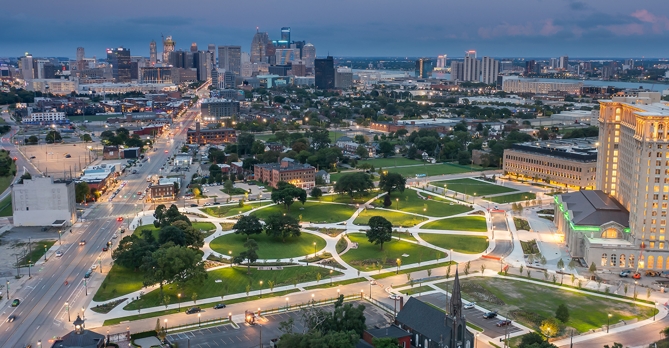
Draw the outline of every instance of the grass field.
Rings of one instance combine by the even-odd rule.
[[[358,165],[365,163],[372,165],[377,171],[380,168],[387,168],[399,166],[414,165],[418,165],[423,163],[421,161],[413,160],[407,158],[401,157],[392,157],[388,158],[383,158],[363,160],[358,161]]]
[[[290,208],[290,212],[286,212],[282,205],[273,205],[253,212],[252,215],[256,216],[262,220],[273,214],[281,214],[285,213],[301,221],[305,221],[317,223],[330,223],[344,221],[352,216],[356,209],[355,207],[339,204],[333,204],[313,202],[308,201],[303,205],[299,202],[294,203]]]
[[[232,204],[226,205],[205,207],[200,210],[209,215],[215,217],[234,216],[251,210],[260,207],[261,203],[245,203],[243,207],[239,207],[238,204]],[[264,205],[269,205],[269,203],[262,203]]]
[[[487,237],[481,236],[452,235],[431,233],[420,233],[419,235],[422,239],[431,244],[446,249],[452,249],[453,251],[468,254],[475,254],[480,253],[486,250],[488,246]]]
[[[367,225],[370,218],[374,216],[381,216],[385,218],[389,221],[396,227],[402,226],[403,227],[410,227],[414,226],[419,223],[426,220],[425,218],[418,216],[409,214],[405,214],[400,211],[392,211],[376,209],[367,209],[362,211],[354,221],[355,224],[360,225]]]
[[[423,293],[428,291],[432,291],[434,290],[432,287],[428,286],[421,286],[417,283],[414,283],[414,286],[405,290],[401,290],[400,292],[406,295],[411,295]]]
[[[392,205],[387,209],[396,209],[399,204],[399,210],[403,212],[413,213],[435,217],[445,217],[463,213],[473,210],[467,206],[456,204],[450,205],[450,202],[446,202],[442,200],[425,199],[425,200],[419,197],[416,191],[406,188],[404,192],[392,192],[391,197]],[[373,204],[377,207],[383,207],[383,203],[384,197],[375,200]],[[429,194],[422,193],[428,198]]]
[[[264,233],[251,236],[258,244],[258,255],[259,259],[283,259],[287,262],[289,258],[294,258],[314,253],[314,241],[316,244],[316,250],[320,250],[324,248],[326,244],[325,240],[313,234],[307,233],[303,233],[298,237],[293,237],[287,238],[285,242],[269,236]],[[221,254],[228,255],[229,251],[232,251],[232,255],[237,255],[242,251],[246,250],[243,245],[246,240],[245,235],[231,233],[216,238],[210,242],[210,247],[215,251]]]
[[[531,200],[536,199],[536,194],[529,192],[520,192],[522,193],[517,193],[505,195],[490,197],[485,199],[493,202],[502,204],[505,203],[509,203],[527,200]]]
[[[358,283],[364,282],[367,283],[367,279],[363,277],[358,277],[360,278],[356,278],[340,281],[335,281],[331,284],[328,278],[323,284],[322,280],[320,285],[316,285],[304,287],[305,290],[310,290],[324,288],[329,288]]]
[[[380,246],[370,243],[364,234],[356,233],[348,234],[350,241],[358,243],[358,249],[351,249],[341,256],[344,261],[357,269],[364,271],[368,271],[379,270],[376,266],[377,262],[383,263],[383,268],[396,267],[396,259],[401,259],[402,265],[407,265],[425,261],[436,260],[438,255],[441,259],[445,257],[444,253],[416,244],[403,241],[393,240],[383,244],[383,251],[380,250]],[[409,255],[404,258],[404,254]],[[385,263],[382,262],[385,257]]]
[[[431,176],[451,174],[456,174],[470,172],[466,169],[448,164],[427,164],[420,166],[401,167],[395,168],[389,168],[388,171],[391,172],[398,173],[406,177],[415,177],[416,174],[426,174],[427,176]]]
[[[93,300],[98,302],[102,301],[106,301],[116,297],[120,296],[139,290],[143,287],[143,274],[139,271],[135,272],[119,265],[114,265],[111,269],[93,298]]]
[[[213,223],[209,222],[192,222],[192,227],[197,230],[206,231],[217,229]]]
[[[13,212],[12,207],[12,198],[9,194],[6,198],[1,201],[0,202],[0,217],[11,216],[12,216]]]
[[[460,179],[432,182],[432,185],[442,188],[447,184],[447,189],[453,191],[470,195],[476,194],[477,197],[493,194],[498,194],[518,191],[518,190],[511,188],[488,183],[482,181],[469,178],[463,178],[465,179]]]
[[[343,175],[352,173],[359,172],[358,170],[352,170],[350,171],[346,171],[338,173],[331,173],[330,177],[330,181],[334,186],[334,183],[340,179]],[[371,178],[373,182],[378,182],[380,177],[373,175],[372,174]]]
[[[38,241],[32,241],[32,244],[30,248],[26,245],[23,247],[32,251],[22,259],[20,261],[22,265],[28,265],[28,261],[32,261],[34,268],[34,265],[37,261],[42,260],[46,250],[50,249],[56,242],[56,240],[42,240]]]
[[[580,332],[585,332],[591,329],[598,329],[607,324],[607,314],[611,314],[610,324],[617,323],[621,320],[641,319],[651,317],[654,309],[605,298],[548,287],[514,280],[491,278],[476,278],[461,279],[463,298],[469,301],[474,301],[490,310],[497,310],[503,315],[520,322],[536,330],[543,319],[554,316],[558,304],[564,304],[568,307],[570,315],[569,320],[565,325],[574,328]],[[436,285],[445,288],[446,283],[440,283]],[[489,302],[485,299],[496,299]]]
[[[462,217],[457,217],[438,220],[430,222],[422,226],[423,229],[452,230],[459,231],[484,232],[487,232],[486,218],[483,216],[460,216]]]
[[[337,137],[338,138],[346,135],[346,132],[340,131],[335,132],[333,131],[329,131],[329,137],[333,145],[335,142]],[[271,138],[274,137],[274,134],[254,134],[256,140],[262,140],[267,141]]]
[[[456,262],[447,261],[445,262],[440,262],[436,264],[426,265],[416,267],[400,269],[399,274],[404,274],[411,273],[424,270],[437,268],[442,267],[446,267],[450,264],[456,264]],[[371,275],[371,278],[376,279],[382,279],[396,275],[396,272],[385,272],[387,273],[375,274]],[[445,255],[440,255],[440,259],[443,259],[448,255],[444,254]],[[403,285],[408,285],[407,283]]]
[[[371,199],[376,196],[379,192],[369,192],[365,195],[359,196],[356,193],[352,199],[348,194],[335,194],[321,197],[321,202],[333,202],[347,204],[363,204]],[[309,200],[316,200],[310,197]]]
[[[245,293],[247,285],[250,285],[250,291],[260,290],[260,281],[263,280],[263,290],[270,292],[268,281],[273,280],[276,287],[316,280],[319,272],[324,280],[329,271],[319,267],[311,266],[297,266],[293,267],[286,267],[282,270],[268,271],[262,271],[252,268],[249,276],[246,267],[231,267],[219,269],[208,272],[208,278],[201,285],[188,285],[179,290],[176,285],[169,284],[164,287],[164,294],[170,297],[170,303],[177,303],[177,293],[182,293],[182,301],[192,301],[193,293],[197,293],[197,299],[203,299],[238,293]],[[160,298],[160,290],[156,289],[145,295],[138,301],[134,301],[123,308],[130,310],[159,306],[162,302]],[[339,276],[340,272],[335,271],[332,275]],[[217,283],[217,279],[223,281]]]

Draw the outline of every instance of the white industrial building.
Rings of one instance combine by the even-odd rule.
[[[55,181],[50,177],[37,177],[30,179],[25,179],[22,184],[19,183],[12,185],[12,194],[13,222],[15,226],[56,226],[60,227],[73,225],[77,220],[75,200],[75,185],[74,181]]]

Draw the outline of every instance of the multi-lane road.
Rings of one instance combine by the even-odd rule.
[[[108,195],[102,197],[100,203],[92,204],[84,222],[78,224],[69,232],[63,233],[63,243],[59,250],[63,252],[63,257],[56,257],[52,251],[47,254],[47,262],[37,264],[32,270],[32,278],[25,281],[21,288],[10,293],[12,299],[16,298],[21,300],[19,307],[10,307],[7,303],[0,311],[0,346],[5,347],[22,347],[28,344],[36,345],[39,340],[45,345],[55,337],[62,336],[74,328],[68,321],[68,306],[69,308],[69,320],[73,320],[90,301],[110,265],[110,252],[103,252],[102,248],[110,241],[117,242],[111,238],[127,220],[133,218],[142,208],[142,202],[133,197],[133,192],[142,191],[147,187],[146,175],[159,173],[159,169],[180,144],[184,142],[187,129],[197,114],[197,109],[193,108],[187,112],[183,118],[179,120],[183,125],[179,130],[173,130],[173,139],[168,139],[165,135],[159,138],[154,146],[156,151],[146,153],[152,160],[145,162],[138,174],[123,174],[119,179],[127,183],[112,203],[107,201]],[[87,281],[88,290],[84,288],[84,274],[95,264],[99,265],[91,277]],[[21,162],[30,163],[17,152],[12,151],[18,158],[17,163]],[[3,139],[3,146],[11,151],[12,143]],[[11,315],[16,315],[16,320],[12,323],[7,323],[6,318]],[[80,240],[86,240],[86,245],[79,246]],[[117,221],[118,217],[123,217],[125,221]]]

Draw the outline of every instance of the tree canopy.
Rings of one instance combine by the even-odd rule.
[[[290,207],[294,202],[295,200],[299,200],[303,204],[305,203],[307,198],[307,194],[304,189],[298,188],[294,185],[284,182],[279,182],[276,189],[273,190],[271,194],[271,198],[274,203],[281,204],[290,212]]]
[[[383,217],[381,216],[374,216],[369,219],[368,225],[371,227],[367,230],[366,235],[369,242],[380,246],[383,251],[383,243],[390,241],[392,238],[392,223]]]
[[[260,221],[257,217],[250,215],[244,215],[231,227],[235,230],[234,234],[242,234],[247,236],[247,241],[250,236],[254,234],[258,234],[262,233],[263,229],[262,223]]]
[[[365,173],[361,172],[356,172],[347,174],[341,176],[334,186],[334,190],[339,193],[347,193],[352,199],[355,193],[363,194],[374,187],[373,181],[369,175]]]
[[[281,238],[283,243],[287,237],[297,237],[301,235],[299,223],[296,219],[291,216],[282,214],[274,214],[269,216],[265,220],[265,231],[267,235],[274,237]]]
[[[404,191],[406,184],[406,179],[401,174],[397,173],[393,173],[382,173],[380,177],[379,186],[380,189],[388,193],[388,197],[393,191],[405,192]]]

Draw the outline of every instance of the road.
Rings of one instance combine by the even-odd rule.
[[[65,233],[63,243],[60,249],[65,254],[58,259],[53,252],[47,254],[48,262],[33,267],[32,276],[17,293],[11,293],[11,298],[21,299],[21,304],[15,308],[5,306],[2,310],[0,325],[0,341],[3,347],[21,347],[27,344],[35,346],[38,341],[47,342],[54,337],[62,336],[74,328],[68,323],[68,312],[64,303],[70,303],[69,313],[71,321],[81,312],[80,308],[88,304],[96,290],[95,286],[101,284],[104,273],[110,269],[110,252],[102,252],[102,247],[109,241],[113,241],[112,236],[124,222],[117,221],[117,217],[123,217],[127,221],[138,212],[137,204],[142,202],[132,198],[132,192],[142,191],[147,187],[146,178],[148,173],[159,174],[159,168],[185,139],[186,132],[198,111],[195,106],[179,121],[183,121],[183,127],[175,132],[172,142],[163,135],[154,145],[156,152],[149,152],[150,161],[146,162],[138,174],[124,174],[118,179],[128,182],[112,203],[107,202],[108,194],[101,197],[98,203],[93,204],[90,212],[80,227],[75,227],[71,234]],[[102,266],[98,268],[87,282],[89,286],[87,297],[85,293],[83,275],[97,261]],[[18,318],[12,323],[7,323],[5,319],[12,314]],[[86,240],[86,245],[78,246],[81,239]],[[123,199],[123,194],[127,194],[128,199]]]
[[[9,133],[3,135],[0,139],[0,148],[4,149],[9,151],[11,156],[16,158],[17,177],[22,176],[24,169],[33,176],[39,175],[39,171],[31,164],[29,160],[22,155],[17,149],[14,143],[12,143],[12,137],[18,132],[19,128],[11,118],[10,118],[8,113],[2,113],[2,117],[12,128]],[[11,192],[11,188],[9,187],[0,194],[0,201],[6,198]]]
[[[512,237],[507,225],[506,218],[506,213],[500,212],[491,213],[492,220],[492,224],[494,233],[493,237],[495,241],[495,247],[492,252],[487,255],[490,256],[499,258],[503,258],[509,255],[513,250],[513,242]]]

